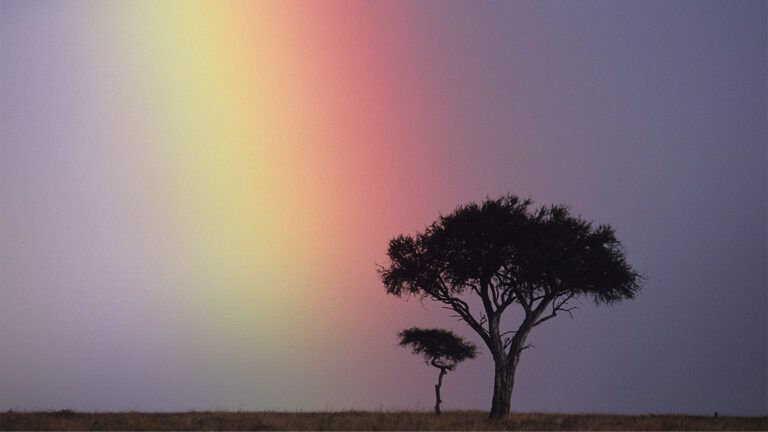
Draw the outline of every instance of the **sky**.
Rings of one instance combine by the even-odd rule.
[[[512,398],[512,411],[765,415],[768,404],[767,309],[766,3],[762,1],[406,2],[6,1],[0,3],[0,410],[270,410],[431,409],[437,372],[395,343],[398,330],[415,325],[447,327],[478,343],[479,338],[437,305],[388,297],[375,271],[386,259],[387,240],[401,233],[415,233],[461,204],[507,193],[532,198],[538,205],[563,203],[588,220],[613,225],[632,265],[648,278],[637,299],[609,307],[582,302],[573,319],[561,317],[537,328],[521,361]],[[479,358],[461,365],[443,381],[444,409],[489,409],[493,383],[492,358],[482,348]]]

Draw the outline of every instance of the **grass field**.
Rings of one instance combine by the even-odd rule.
[[[703,430],[768,430],[768,417],[735,417],[721,416],[717,420],[710,416],[661,415],[557,414],[516,413],[500,423],[489,423],[485,411],[449,411],[438,417],[431,413],[419,412],[361,412],[357,411],[300,413],[276,412],[197,412],[163,413],[124,412],[108,413],[82,413],[64,410],[48,412],[10,412],[0,413],[0,430]]]

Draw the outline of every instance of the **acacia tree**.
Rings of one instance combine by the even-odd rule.
[[[439,217],[433,224],[414,236],[402,235],[390,240],[387,254],[390,262],[378,270],[387,293],[400,297],[415,296],[422,300],[426,298],[442,303],[444,308],[451,310],[478,334],[490,351],[495,365],[493,398],[490,415],[493,420],[508,416],[515,373],[522,351],[529,347],[527,340],[532,329],[564,312],[570,314],[574,308],[568,302],[581,296],[591,298],[597,304],[610,304],[636,296],[643,278],[626,262],[622,246],[609,225],[595,226],[580,217],[571,215],[567,207],[555,205],[533,209],[531,199],[522,200],[513,194],[496,199],[487,199],[480,204],[472,203],[459,207],[449,215]],[[502,328],[502,316],[513,308],[518,310],[516,327]]]
[[[422,355],[426,363],[440,370],[435,388],[436,399],[435,410],[436,415],[441,415],[440,405],[442,402],[440,393],[443,377],[448,371],[453,371],[458,363],[467,359],[472,359],[476,357],[476,346],[472,343],[466,341],[449,330],[443,329],[424,329],[414,327],[400,331],[399,336],[399,346],[410,347],[413,353]]]

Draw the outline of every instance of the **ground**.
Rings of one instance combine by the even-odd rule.
[[[667,415],[557,414],[529,413],[513,413],[509,418],[497,423],[488,422],[487,413],[479,411],[449,411],[440,416],[425,412],[363,412],[355,411],[333,412],[197,412],[163,413],[126,412],[108,413],[81,413],[68,410],[44,412],[10,412],[0,413],[0,430],[703,430],[768,430],[768,417],[751,417]]]

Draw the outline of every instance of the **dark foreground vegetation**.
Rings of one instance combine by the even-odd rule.
[[[163,413],[124,412],[110,413],[82,413],[64,410],[48,412],[10,412],[0,413],[0,430],[702,430],[768,430],[768,417],[735,417],[721,416],[716,419],[712,416],[656,415],[560,414],[514,413],[507,418],[495,423],[489,423],[487,412],[475,411],[449,411],[440,416],[424,412],[361,412],[357,411],[301,413],[277,412],[197,412]]]

